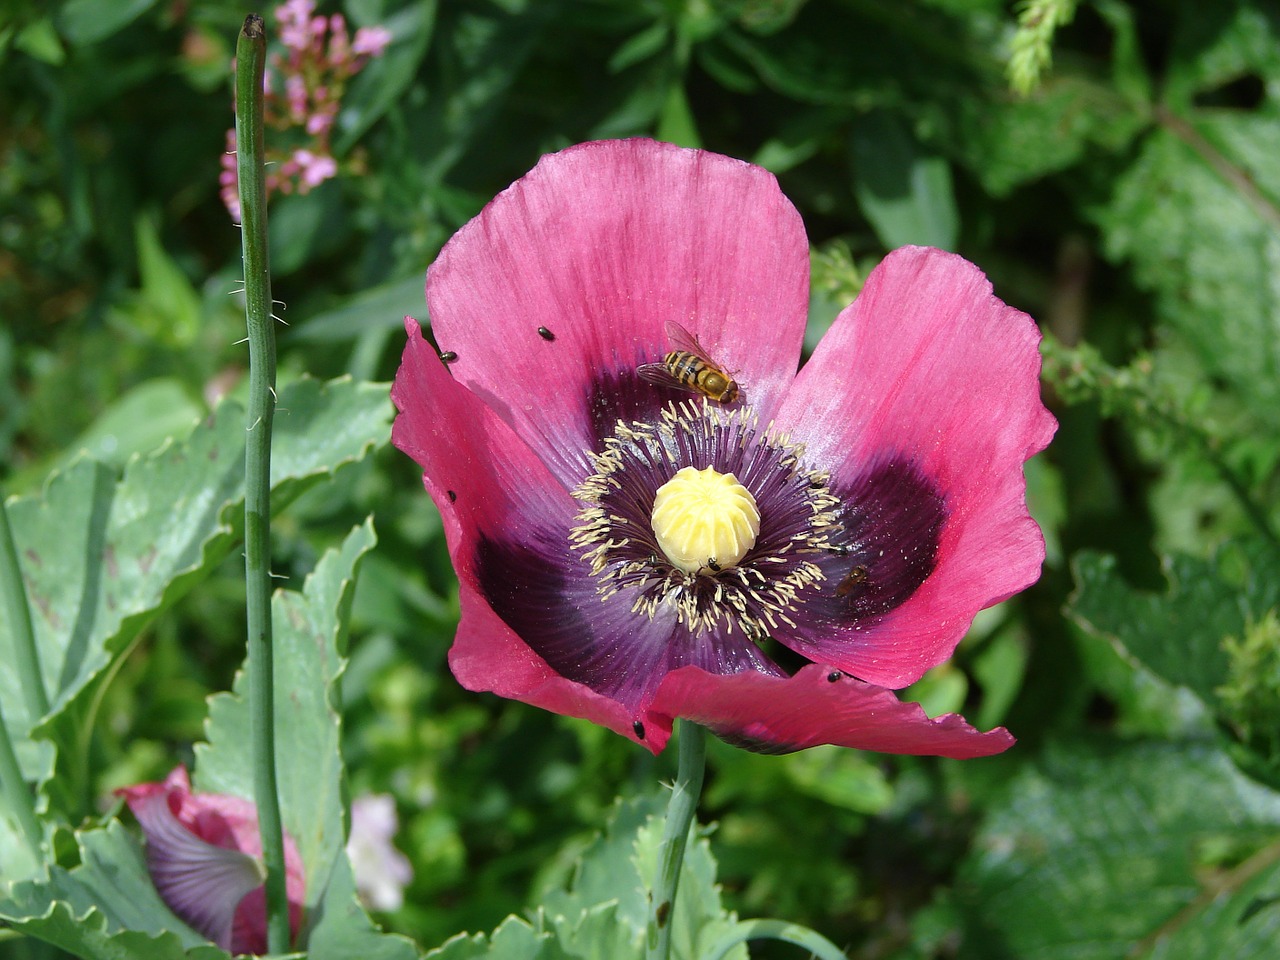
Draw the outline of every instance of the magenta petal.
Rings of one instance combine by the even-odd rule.
[[[831,472],[833,489],[859,476],[866,465],[897,460],[920,472],[943,499],[945,513],[931,573],[903,604],[871,621],[845,622],[825,618],[824,604],[816,604],[799,638],[780,638],[812,660],[835,665],[869,681],[893,687],[906,686],[949,657],[979,610],[1005,599],[1037,580],[1044,554],[1043,537],[1026,509],[1022,462],[1047,445],[1057,424],[1040,401],[1038,331],[1032,319],[998,300],[982,271],[956,255],[914,246],[890,253],[872,273],[855,304],[843,311],[797,378],[778,417],[779,425],[804,442],[808,459]]]
[[[234,953],[261,953],[266,951],[266,924],[260,836],[255,806],[243,798],[220,794],[192,793],[186,769],[180,765],[161,783],[140,784],[115,791],[126,800],[143,829],[146,842],[148,867],[158,891],[174,913],[220,946]],[[286,885],[292,934],[296,937],[301,923],[306,879],[294,840],[285,834]]]
[[[591,470],[587,452],[597,447],[589,407],[598,391],[641,363],[660,361],[668,348],[666,321],[683,323],[742,385],[743,395],[766,423],[795,371],[808,307],[808,246],[800,217],[768,171],[727,157],[640,139],[587,143],[544,157],[530,173],[502,193],[448,242],[427,274],[427,296],[433,330],[440,349],[458,354],[450,369],[457,380],[483,398],[569,486]]]
[[[763,752],[782,753],[828,744],[896,754],[932,755],[963,759],[992,755],[1008,749],[1016,740],[1003,728],[981,733],[955,713],[930,719],[918,704],[899,701],[892,691],[860,681],[828,667],[810,664],[788,679],[756,673],[716,676],[693,667],[674,671],[664,679],[652,708],[653,712],[684,718],[706,726],[730,742]]]
[[[231,950],[235,912],[246,895],[263,884],[265,877],[261,864],[253,857],[238,850],[215,845],[200,838],[178,819],[171,808],[168,790],[148,790],[157,784],[123,790],[131,809],[145,832],[148,869],[160,895],[173,912],[196,930],[224,949]]]

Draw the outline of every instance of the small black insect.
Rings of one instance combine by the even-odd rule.
[[[458,359],[458,354],[453,351],[447,351],[440,354],[441,361],[447,364],[454,362]]]
[[[723,569],[715,557],[712,557],[707,560],[707,567],[714,572],[719,572]]]
[[[447,490],[447,495],[450,503],[455,503],[457,499],[457,495],[455,491],[451,490]]]
[[[540,337],[546,341],[551,342],[555,340],[555,334],[545,326],[540,326],[537,331]]]
[[[645,727],[641,721],[638,720],[633,723],[633,729],[637,738],[643,740],[645,737]]]
[[[831,553],[837,556],[843,557],[848,555],[850,551],[848,544],[842,544],[829,549]]]
[[[841,671],[832,671],[827,677],[828,682],[835,683],[841,679],[843,675]]]

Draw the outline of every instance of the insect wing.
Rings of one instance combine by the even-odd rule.
[[[671,350],[692,353],[705,363],[718,369],[719,365],[711,358],[707,351],[690,331],[678,322],[671,320],[667,320],[665,328]]]
[[[696,388],[683,383],[672,374],[665,363],[643,363],[636,368],[637,374],[646,382],[659,386],[666,387],[684,392],[698,392]]]

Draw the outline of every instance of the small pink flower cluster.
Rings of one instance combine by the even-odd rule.
[[[266,97],[264,122],[268,128],[290,135],[294,145],[286,147],[267,145],[266,193],[305,193],[338,173],[338,163],[332,155],[330,137],[347,81],[360,72],[371,59],[381,55],[392,39],[390,32],[382,26],[362,27],[351,38],[343,15],[315,15],[315,0],[288,0],[273,11],[287,55],[272,54],[264,83]],[[221,160],[220,195],[235,221],[241,220],[237,175],[235,129],[227,130],[227,149]]]

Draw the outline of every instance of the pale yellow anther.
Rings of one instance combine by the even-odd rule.
[[[656,538],[667,558],[673,565],[689,573],[714,572],[735,566],[755,544],[760,528],[760,516],[754,497],[732,474],[721,474],[711,467],[701,470],[685,466],[657,490],[651,520]]]

